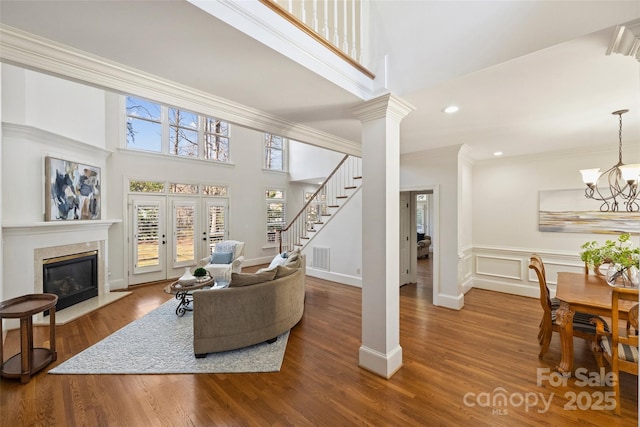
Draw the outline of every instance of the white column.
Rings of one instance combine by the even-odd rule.
[[[362,123],[362,249],[362,344],[359,351],[359,366],[385,378],[390,378],[402,365],[402,349],[399,342],[399,218],[400,122],[414,107],[389,93],[374,99],[355,109],[354,113]]]

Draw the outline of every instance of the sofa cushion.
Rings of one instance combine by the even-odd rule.
[[[233,252],[213,252],[210,259],[210,264],[230,264],[233,260]]]
[[[280,277],[285,277],[294,273],[298,270],[298,268],[294,268],[282,265],[276,267],[275,272],[275,279],[282,278]]]
[[[300,253],[295,252],[291,254],[290,254],[286,261],[283,265],[284,266],[295,269],[301,267],[301,258],[299,254]]]
[[[232,272],[229,287],[239,287],[251,285],[264,282],[270,281],[274,279],[276,274],[276,269],[272,270],[266,270],[262,272],[258,273],[238,273]]]

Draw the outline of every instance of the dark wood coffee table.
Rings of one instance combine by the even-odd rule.
[[[209,278],[208,280],[201,282],[197,282],[191,285],[186,285],[182,284],[178,281],[171,283],[164,288],[164,292],[175,295],[175,297],[179,302],[176,311],[176,315],[183,316],[188,311],[193,311],[190,305],[193,299],[192,295],[192,291],[209,287],[215,284],[215,278]]]
[[[55,308],[58,298],[56,294],[44,293],[42,294],[30,294],[7,300],[0,303],[0,323],[2,318],[11,318],[20,319],[21,352],[13,356],[6,361],[0,364],[0,376],[7,378],[19,378],[23,384],[30,381],[31,376],[42,369],[51,362],[57,359],[55,340]],[[34,348],[33,335],[33,315],[49,309],[50,325],[50,343],[49,348]],[[4,360],[2,341],[0,336],[0,363]]]

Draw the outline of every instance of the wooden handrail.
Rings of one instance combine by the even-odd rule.
[[[277,230],[277,234],[279,242],[279,252],[282,252],[282,242],[281,233],[289,230],[293,224],[295,224],[299,217],[305,212],[307,208],[326,185],[328,182],[336,173],[349,157],[349,155],[345,155],[342,159],[328,176],[300,210],[293,219],[293,220],[289,222],[287,226],[280,230]]]
[[[272,0],[258,0],[264,5],[307,34],[317,41],[343,60],[372,80],[375,80],[375,75],[361,64],[349,56],[308,26],[294,15],[290,13]]]

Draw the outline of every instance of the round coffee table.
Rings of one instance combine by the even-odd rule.
[[[179,302],[176,311],[176,315],[183,316],[188,311],[192,311],[190,305],[193,299],[192,295],[192,291],[209,287],[215,284],[215,279],[210,277],[207,281],[197,282],[191,285],[186,285],[182,284],[178,281],[171,283],[164,288],[164,292],[175,295],[175,297]]]
[[[41,294],[29,294],[4,301],[0,303],[0,323],[3,318],[11,318],[20,319],[21,352],[13,356],[6,361],[0,364],[0,376],[7,378],[20,378],[22,383],[27,383],[33,374],[39,371],[51,362],[57,360],[57,354],[55,344],[55,308],[58,298],[56,294],[45,293]],[[49,310],[50,324],[50,341],[49,348],[34,348],[32,315]],[[3,359],[2,340],[0,336],[0,363]]]

